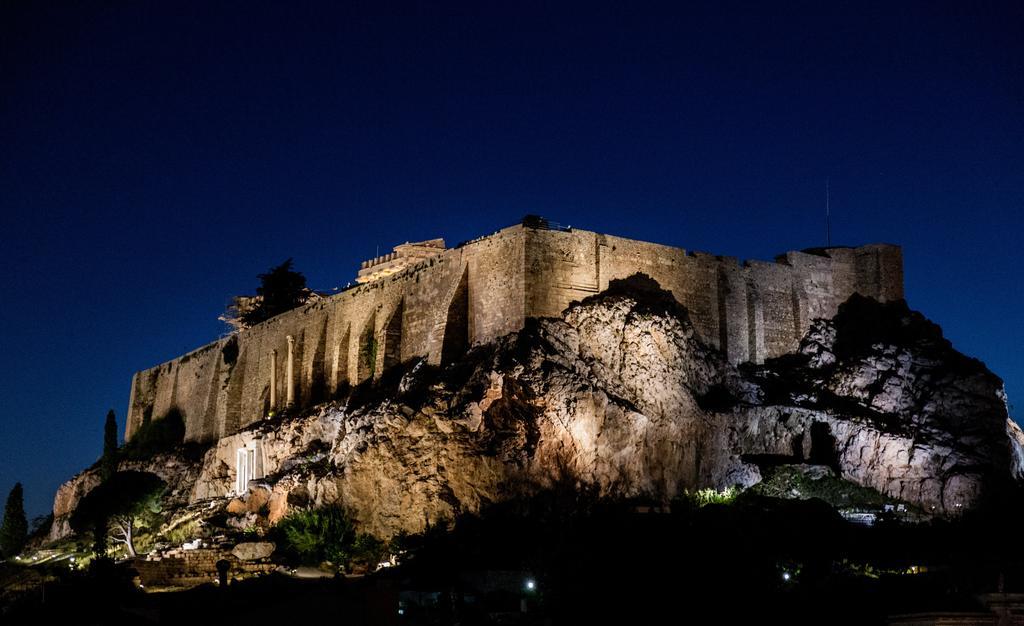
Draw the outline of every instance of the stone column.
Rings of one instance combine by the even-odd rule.
[[[288,334],[287,341],[288,349],[286,367],[286,405],[290,407],[294,404],[295,397],[294,394],[294,337]]]
[[[270,377],[270,410],[272,411],[276,410],[277,402],[277,351],[273,350],[271,354]]]

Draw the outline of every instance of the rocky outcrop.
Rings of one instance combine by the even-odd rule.
[[[71,535],[73,531],[70,525],[70,518],[78,503],[86,494],[100,484],[101,480],[99,469],[92,468],[77,475],[60,486],[55,494],[53,509],[53,521],[50,528],[49,535],[50,540],[58,540]]]
[[[148,459],[126,459],[119,462],[117,471],[135,471],[151,473],[156,475],[167,484],[163,498],[166,507],[173,509],[188,504],[191,498],[193,486],[202,469],[202,465],[193,454],[184,454],[179,451],[158,454]],[[49,533],[49,540],[57,540],[65,538],[73,533],[70,523],[71,515],[82,498],[102,482],[100,467],[96,465],[77,475],[60,486],[55,497],[53,511],[54,518]]]
[[[750,368],[751,379],[764,388],[767,401],[775,405],[791,405],[824,413],[836,439],[835,446],[843,473],[859,483],[943,513],[973,506],[985,490],[1022,477],[1021,429],[1008,418],[1003,382],[978,360],[959,354],[943,336],[940,328],[901,302],[882,304],[856,295],[843,305],[834,319],[816,321],[802,342],[799,354],[777,359],[761,368]]]
[[[1022,435],[1007,416],[1001,381],[979,362],[956,353],[935,326],[900,302],[885,304],[854,296],[832,320],[816,320],[796,353],[759,365],[734,366],[700,339],[684,308],[651,281],[633,278],[570,308],[559,318],[533,320],[521,331],[474,349],[461,361],[442,369],[410,363],[373,387],[356,389],[344,402],[322,405],[312,413],[264,422],[218,441],[192,473],[181,472],[174,488],[194,501],[218,499],[237,528],[275,522],[295,507],[338,503],[351,509],[364,530],[383,536],[424,529],[425,525],[561,481],[592,485],[604,495],[670,500],[686,489],[755,485],[768,467],[784,464],[829,466],[838,476],[941,515],[955,514],[976,504],[988,491],[1022,475]],[[232,497],[237,449],[256,449],[260,477],[241,496]],[[76,494],[88,485],[67,487]]]
[[[271,556],[276,548],[275,544],[271,542],[245,542],[237,544],[232,550],[231,554],[241,561],[251,561],[265,559]]]

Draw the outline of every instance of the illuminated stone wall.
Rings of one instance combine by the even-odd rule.
[[[129,439],[146,419],[161,419],[174,407],[185,416],[187,440],[208,441],[221,437],[286,406],[288,337],[293,337],[294,404],[308,406],[333,396],[340,388],[380,375],[386,365],[420,356],[439,364],[444,347],[464,349],[471,344],[485,342],[523,327],[523,228],[516,226],[455,248],[393,276],[359,286],[273,318],[153,368],[134,374],[126,431]],[[462,337],[445,337],[448,319],[458,319]],[[271,370],[275,373],[277,407],[270,407]],[[276,350],[276,368],[270,365]]]
[[[898,246],[879,244],[853,248],[836,248],[781,254],[774,262],[752,261],[741,263],[733,257],[724,257],[585,231],[527,230],[526,275],[527,316],[556,316],[570,303],[606,289],[611,280],[626,278],[641,271],[651,277],[686,307],[704,341],[726,352],[731,362],[760,361],[794,350],[814,318],[833,316],[842,302],[856,292],[884,301],[903,299],[902,256]]]
[[[557,316],[569,303],[605,290],[610,281],[642,272],[655,279],[689,309],[703,340],[725,351],[732,362],[758,361],[794,350],[813,317],[832,317],[840,303],[855,292],[885,300],[902,298],[902,261],[899,247],[884,245],[787,253],[773,262],[749,262],[742,265],[735,259],[590,232],[535,229],[517,225],[467,243],[386,278],[367,283],[281,315],[134,376],[125,436],[130,438],[146,419],[162,419],[173,407],[185,415],[187,440],[210,441],[231,433],[285,406],[287,401],[288,337],[292,337],[294,405],[309,406],[333,396],[339,389],[378,375],[395,363],[421,356],[436,364],[456,356],[470,345],[484,343],[523,327],[526,317]],[[271,406],[271,385],[275,386],[276,406]]]

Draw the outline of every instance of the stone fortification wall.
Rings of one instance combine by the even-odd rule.
[[[187,441],[213,441],[288,405],[307,406],[329,398],[345,385],[353,385],[379,374],[392,365],[417,356],[426,356],[433,364],[460,356],[471,344],[485,342],[521,328],[524,322],[523,293],[523,228],[515,226],[444,252],[440,255],[387,278],[368,283],[283,314],[153,368],[134,374],[126,430],[129,439],[146,420],[163,418],[173,409],[184,414]]]
[[[840,304],[856,292],[884,301],[903,299],[902,257],[900,247],[883,244],[785,253],[772,262],[737,260],[673,247],[578,230],[526,230],[526,316],[558,316],[572,300],[579,300],[607,289],[611,280],[626,278],[640,271],[650,276],[687,308],[704,341],[724,351],[732,362],[760,361],[794,350],[814,318],[833,317]]]
[[[126,432],[129,439],[147,419],[159,419],[175,408],[185,417],[187,441],[213,441],[287,406],[309,406],[333,396],[342,388],[375,377],[394,364],[419,356],[435,364],[457,359],[471,345],[490,341],[522,327],[527,317],[559,316],[568,304],[607,289],[609,281],[645,272],[689,309],[696,328],[706,342],[723,350],[732,362],[756,361],[794,350],[813,318],[834,316],[839,304],[856,292],[884,301],[903,298],[901,252],[897,246],[879,245],[788,253],[771,262],[747,262],[580,230],[550,230],[517,225],[446,251],[392,276],[376,280],[281,315],[134,376]]]
[[[137,558],[132,561],[132,567],[137,571],[141,583],[151,591],[155,588],[185,588],[207,583],[217,584],[218,579],[217,562],[225,559],[229,564],[229,579],[234,580],[272,573],[277,567],[267,559],[248,561],[241,560],[228,549],[208,548],[185,550],[179,548],[157,555]]]

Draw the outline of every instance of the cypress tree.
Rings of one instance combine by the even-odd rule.
[[[0,550],[4,557],[11,557],[19,553],[26,543],[28,531],[27,519],[24,510],[22,483],[16,483],[9,494],[6,503],[2,525],[0,525]]]
[[[106,478],[116,472],[118,451],[118,442],[117,425],[114,411],[112,409],[107,413],[104,429],[104,439],[103,454],[101,464],[102,473]]]

